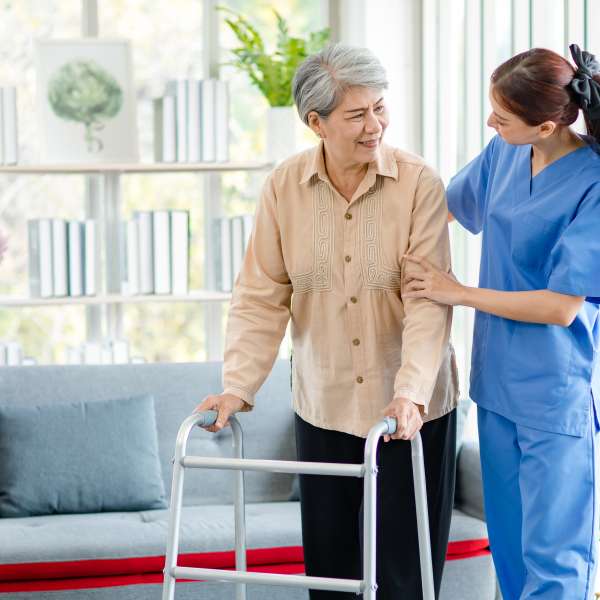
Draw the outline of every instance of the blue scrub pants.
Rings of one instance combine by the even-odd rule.
[[[478,407],[478,418],[485,510],[492,554],[504,600],[587,600],[593,598],[598,532],[598,466],[600,441],[597,420],[592,416],[588,434],[581,438],[542,431],[519,425],[491,411]]]

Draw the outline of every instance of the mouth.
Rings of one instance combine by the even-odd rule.
[[[367,148],[372,149],[376,148],[379,144],[380,138],[375,138],[377,139],[360,141],[358,143],[363,146]]]

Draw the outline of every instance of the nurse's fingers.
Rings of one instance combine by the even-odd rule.
[[[423,281],[419,281],[413,280],[405,286],[405,290],[408,291],[414,291],[423,290],[427,288],[427,284]]]
[[[413,291],[407,291],[402,294],[402,298],[426,298],[428,297],[427,292],[426,290],[417,290]]]

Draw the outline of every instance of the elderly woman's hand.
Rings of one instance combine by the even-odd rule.
[[[196,408],[193,412],[202,412],[212,410],[218,411],[218,417],[214,425],[204,427],[207,431],[216,432],[229,425],[229,417],[236,412],[245,412],[251,408],[245,401],[238,397],[231,394],[226,394],[221,394],[207,396]]]
[[[412,440],[423,425],[422,415],[421,413],[422,407],[405,398],[399,397],[391,401],[383,412],[383,417],[394,417],[397,423],[397,427],[395,433],[391,435],[384,435],[384,441],[387,442],[392,439]]]
[[[403,298],[427,298],[439,303],[453,306],[463,303],[465,287],[457,281],[453,274],[439,270],[426,259],[419,256],[405,255],[404,259],[409,263],[419,265],[420,269],[411,268],[407,265],[405,270]]]

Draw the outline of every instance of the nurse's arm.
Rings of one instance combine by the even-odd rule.
[[[439,270],[423,257],[411,255],[405,257],[408,264],[412,263],[414,268],[406,267],[405,298],[426,298],[442,304],[468,306],[493,315],[517,321],[545,324],[552,324],[567,327],[573,322],[585,298],[581,296],[575,296],[544,290],[510,292],[464,286],[452,274]]]
[[[556,325],[568,327],[572,324],[586,297],[568,295],[548,290],[542,290],[513,292],[499,291],[483,288],[476,288],[461,286],[464,288],[462,305],[471,307],[481,311],[512,320],[535,323]]]

